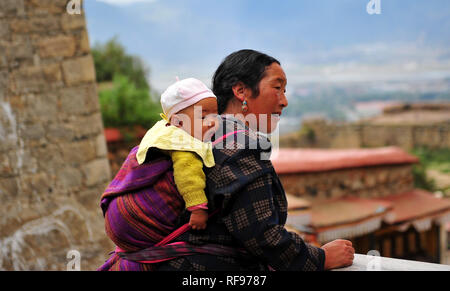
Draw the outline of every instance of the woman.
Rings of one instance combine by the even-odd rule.
[[[265,153],[270,150],[270,141],[255,132],[257,131],[270,133],[276,126],[282,111],[288,104],[285,94],[287,79],[280,63],[274,58],[253,50],[240,50],[226,57],[215,73],[213,79],[213,91],[218,100],[218,109],[223,118],[217,136],[222,137],[224,133],[226,137],[219,142],[215,141],[216,146],[213,151],[216,164],[214,168],[206,169],[208,197],[211,212],[217,212],[209,219],[207,228],[202,231],[190,230],[176,238],[174,242],[186,242],[201,249],[205,245],[225,246],[239,251],[229,255],[204,252],[187,256],[181,256],[156,264],[156,270],[209,270],[320,270],[336,268],[352,264],[354,252],[351,242],[344,240],[337,240],[318,248],[305,243],[297,234],[286,231],[284,227],[287,215],[287,204],[285,194],[279,179]],[[186,223],[189,216],[185,216],[180,223]]]

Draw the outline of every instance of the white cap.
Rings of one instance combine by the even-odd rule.
[[[190,106],[198,102],[203,99],[208,98],[217,98],[213,93],[204,83],[197,79],[193,78],[189,78],[178,81],[167,88],[161,96],[161,105],[164,113],[168,120],[170,120],[170,117],[181,110]]]

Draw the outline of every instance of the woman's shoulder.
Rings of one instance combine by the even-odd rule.
[[[222,122],[227,128],[224,132],[219,135],[214,142],[213,152],[216,163],[215,167],[208,169],[205,173],[207,178],[208,194],[213,207],[223,207],[227,209],[231,198],[242,191],[246,187],[250,185],[253,187],[261,187],[261,182],[265,185],[271,184],[276,174],[270,159],[270,153],[271,149],[270,142],[266,137],[246,127],[238,121],[229,119]]]
[[[270,155],[272,148],[271,141],[264,135],[249,128],[241,121],[233,117],[227,116],[221,116],[220,124],[214,136],[213,147],[214,156],[217,163],[233,157],[238,157],[254,155],[259,155],[262,160],[270,160]]]

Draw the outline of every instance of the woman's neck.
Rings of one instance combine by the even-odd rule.
[[[227,106],[222,114],[233,114],[233,115],[237,114],[241,112],[241,107],[238,101],[237,103],[234,97],[233,99],[228,102],[227,105]]]
[[[249,113],[243,113],[242,110],[242,103],[236,100],[238,99],[234,99],[229,101],[226,108],[222,114],[220,115],[231,115],[235,118],[239,120],[248,127],[252,129],[253,130],[258,131],[258,121],[254,119],[260,117],[258,116],[257,116],[253,118],[250,118],[246,115]]]

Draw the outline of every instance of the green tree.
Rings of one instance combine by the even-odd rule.
[[[97,81],[99,84],[99,96],[103,120],[106,127],[115,126],[124,126],[141,125],[147,128],[151,127],[159,118],[159,112],[161,112],[160,104],[151,97],[157,94],[151,88],[148,82],[149,69],[139,57],[127,54],[123,46],[118,42],[115,37],[104,44],[97,44],[93,47],[92,52],[96,69]]]
[[[425,189],[431,191],[442,191],[445,193],[450,193],[450,188],[439,188],[434,180],[427,175],[427,170],[431,169],[436,170],[444,174],[450,173],[450,149],[448,148],[435,149],[424,147],[419,147],[412,150],[412,154],[418,157],[420,161],[420,164],[418,164],[413,167],[413,171],[415,182],[416,187]]]
[[[102,115],[105,126],[120,126],[141,125],[148,128],[152,126],[159,118],[160,106],[158,105],[149,98],[148,90],[141,88],[137,88],[134,83],[129,81],[128,77],[116,74],[114,78],[112,88],[101,90],[99,94]]]
[[[139,57],[127,54],[123,46],[118,42],[116,37],[103,44],[96,43],[92,50],[96,71],[97,83],[112,81],[116,74],[125,75],[130,81],[134,83],[137,88],[151,89],[148,83],[149,69]]]

